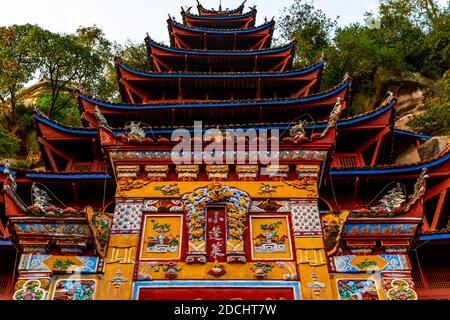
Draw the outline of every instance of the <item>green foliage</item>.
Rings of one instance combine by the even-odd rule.
[[[4,115],[8,131],[13,128],[14,116],[15,109],[18,103],[17,96],[20,90],[23,89],[26,83],[32,80],[36,66],[36,62],[33,57],[33,48],[30,44],[33,38],[33,32],[39,27],[27,24],[28,25],[15,25],[8,27],[0,27],[0,103],[10,105],[10,110],[4,111]]]
[[[375,17],[373,13],[366,13],[367,21],[374,19],[379,19],[380,28],[370,28],[365,25],[355,24],[335,29],[336,22],[325,16],[322,11],[314,8],[310,1],[304,0],[294,0],[294,4],[285,10],[280,29],[282,38],[286,41],[295,39],[299,42],[300,65],[311,64],[320,53],[324,51],[327,58],[327,68],[323,78],[323,89],[329,88],[340,82],[345,73],[349,72],[353,79],[353,96],[358,98],[354,100],[350,112],[355,113],[367,111],[366,101],[375,101],[381,98],[376,96],[375,75],[380,68],[398,73],[407,71],[414,72],[419,72],[428,77],[437,79],[449,68],[450,54],[450,9],[439,7],[435,0],[382,0],[379,7],[379,17]]]
[[[13,157],[16,155],[20,148],[20,140],[16,137],[7,131],[4,127],[0,125],[0,157]]]
[[[444,92],[444,96],[432,98],[428,103],[428,107],[426,111],[416,116],[411,123],[414,129],[420,132],[431,135],[450,135],[450,72],[447,72],[444,76],[442,80],[438,82],[439,88]]]
[[[287,41],[295,40],[297,42],[296,63],[297,66],[305,66],[313,63],[326,51],[331,47],[331,37],[337,24],[337,20],[332,20],[328,18],[323,11],[316,9],[311,2],[300,0],[294,0],[294,2],[290,7],[283,9],[283,15],[279,23],[279,28],[283,39]]]
[[[130,40],[128,40],[124,45],[120,45],[116,44],[115,50],[117,54],[121,59],[124,64],[133,69],[142,70],[148,70],[148,63],[147,56],[146,47],[144,43],[135,43]]]
[[[89,46],[80,42],[76,35],[57,34],[46,30],[39,30],[36,35],[34,44],[36,51],[36,58],[38,62],[38,69],[41,77],[50,80],[51,99],[48,111],[49,118],[52,118],[63,111],[68,103],[67,99],[60,100],[60,95],[68,88],[76,86],[88,87],[98,79],[102,74],[102,60],[95,50],[91,51]]]
[[[74,97],[64,94],[60,94],[57,99],[56,104],[62,106],[53,116],[53,120],[68,126],[81,126],[81,118],[77,103]],[[51,105],[52,98],[51,94],[47,93],[39,93],[36,99],[35,106],[44,113],[47,114],[49,113],[49,109]]]

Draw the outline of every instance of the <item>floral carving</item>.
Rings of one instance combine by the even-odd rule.
[[[260,190],[259,195],[263,196],[264,195],[271,195],[276,192],[278,188],[283,187],[282,185],[269,185],[271,184],[262,183],[260,186]]]
[[[256,263],[252,266],[251,270],[254,272],[253,277],[256,279],[266,279],[268,275],[269,272],[271,272],[274,266],[274,264],[272,263]]]
[[[170,184],[172,185],[168,185],[158,186],[154,187],[154,190],[158,190],[162,192],[164,196],[170,196],[174,195],[179,194],[180,190],[178,187],[178,184]]]

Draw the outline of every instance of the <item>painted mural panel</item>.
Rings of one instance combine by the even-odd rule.
[[[251,250],[252,248],[252,260],[289,260],[293,259],[292,247],[291,245],[289,221],[287,216],[263,216],[259,215],[250,217],[250,223],[252,243]]]
[[[98,263],[98,257],[80,256],[56,256],[44,254],[23,254],[19,266],[19,271],[50,271],[62,273],[94,273],[97,271]]]
[[[406,255],[395,255],[381,254],[379,255],[369,255],[359,256],[353,255],[339,256],[333,257],[334,263],[333,269],[337,272],[364,272],[372,270],[389,271],[396,271],[409,270],[410,268]]]
[[[181,258],[182,238],[183,215],[154,215],[146,215],[144,218],[143,231],[141,239],[140,260],[146,261],[153,260],[178,260]]]
[[[77,301],[81,301],[94,300],[96,297],[96,293],[98,285],[99,279],[94,277],[95,278],[85,278],[55,278],[54,284],[51,297],[51,300]]]
[[[57,236],[63,236],[69,234],[75,237],[85,237],[90,235],[90,231],[87,225],[76,224],[72,224],[42,223],[16,223],[14,225],[16,234],[21,235],[28,235],[26,234],[34,235]]]
[[[347,279],[338,279],[336,283],[339,297],[339,300],[380,300],[380,296],[377,287],[377,282],[373,279],[353,279],[349,278]]]

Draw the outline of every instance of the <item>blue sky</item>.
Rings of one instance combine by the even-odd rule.
[[[0,25],[5,25],[29,23],[35,23],[54,32],[63,32],[70,33],[75,31],[80,26],[90,26],[95,24],[103,29],[109,39],[123,43],[128,39],[135,41],[143,41],[147,31],[154,40],[168,43],[168,36],[166,20],[169,14],[181,21],[180,12],[181,6],[196,6],[196,0],[77,0],[73,1],[57,0],[9,0],[1,2],[0,19]],[[313,0],[314,5],[324,11],[329,17],[334,18],[340,15],[339,24],[345,25],[355,22],[362,22],[366,11],[376,10],[379,0]],[[248,0],[246,6],[256,5],[258,10],[258,24],[262,23],[265,17],[278,19],[281,9],[291,4],[294,0]],[[222,0],[222,8],[234,8],[239,6],[243,0]],[[200,0],[206,8],[218,8],[220,0]],[[440,0],[443,5],[447,0]]]
[[[0,13],[0,25],[4,25],[28,23],[35,23],[54,32],[74,32],[79,25],[88,26],[95,24],[104,30],[108,38],[122,43],[129,39],[142,42],[147,31],[156,41],[168,42],[166,19],[170,14],[180,21],[180,6],[196,6],[196,0],[80,0],[72,1],[50,0],[14,0],[12,1],[2,1],[2,9]],[[344,25],[358,21],[363,21],[363,15],[365,11],[377,8],[378,0],[314,0],[314,5],[324,11],[330,17],[340,16],[340,24]],[[294,0],[248,0],[246,6],[256,5],[258,10],[258,24],[262,23],[265,17],[278,19],[281,9],[291,4]],[[235,8],[241,4],[243,0],[222,0],[222,8]],[[219,0],[200,0],[206,8],[218,8]]]

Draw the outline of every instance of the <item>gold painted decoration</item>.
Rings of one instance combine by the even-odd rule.
[[[282,199],[292,199],[293,197],[301,199],[314,198],[318,198],[317,183],[313,181],[302,182],[298,181],[280,182],[239,181],[224,181],[219,183],[227,187],[241,190],[249,195],[253,199],[265,199],[269,198],[278,201]],[[168,182],[153,182],[137,180],[139,182],[127,181],[119,183],[118,188],[117,197],[130,198],[139,198],[156,199],[161,198],[162,193],[159,189],[168,186]],[[179,181],[177,187],[179,190],[179,194],[172,194],[164,196],[165,198],[179,199],[181,195],[194,193],[196,190],[205,188],[205,181]],[[263,195],[259,194],[266,188],[264,185],[275,186],[280,186],[268,192]]]
[[[137,165],[121,165],[116,167],[117,177],[120,179],[135,178],[133,179],[137,178],[138,173],[139,175],[140,167]]]
[[[266,169],[270,179],[276,181],[282,181],[287,179],[289,174],[289,165],[280,165],[276,166],[268,165]]]
[[[150,184],[150,181],[138,180],[129,179],[123,178],[118,181],[117,188],[117,192],[122,192],[134,190],[141,189]]]
[[[178,180],[183,181],[193,181],[197,180],[200,169],[199,165],[177,165],[175,170],[178,176]]]
[[[331,256],[337,252],[341,235],[346,221],[350,213],[346,211],[336,215],[332,213],[327,215],[322,218],[322,227],[324,232],[325,246],[328,255]]]
[[[108,242],[112,225],[112,220],[110,216],[105,213],[100,212],[96,213],[92,207],[87,207],[85,210],[87,222],[94,236],[95,244],[96,248],[98,252],[101,257],[105,257]]]
[[[236,168],[236,172],[238,176],[239,180],[246,181],[255,181],[258,177],[259,170],[259,166],[257,165],[237,165]]]
[[[227,165],[207,165],[206,167],[206,171],[209,180],[214,180],[218,181],[227,180],[229,172],[229,166]]]
[[[147,173],[147,177],[153,181],[161,181],[167,179],[167,178],[169,171],[169,166],[167,165],[147,165],[146,167],[145,165],[145,170]]]

